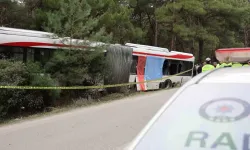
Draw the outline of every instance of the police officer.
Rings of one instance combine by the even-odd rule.
[[[203,72],[215,69],[215,68],[211,63],[211,59],[210,58],[206,58],[206,63],[202,68],[202,72]]]
[[[231,67],[232,65],[232,63],[227,62],[229,63],[224,62],[220,65],[221,69],[223,67]]]
[[[202,71],[202,64],[198,64],[197,67],[197,74],[200,74]]]
[[[213,62],[213,64],[215,68],[219,68],[220,66],[220,64],[216,62]]]
[[[250,61],[249,59],[248,63],[243,65],[244,66],[250,66]]]
[[[239,62],[234,62],[232,65],[233,68],[242,67],[242,64],[238,63]]]

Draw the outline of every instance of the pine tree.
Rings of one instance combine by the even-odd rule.
[[[88,2],[92,8],[91,12],[91,16],[96,17],[100,17],[100,21],[99,22],[98,27],[105,27],[106,31],[107,32],[111,34],[112,34],[113,38],[112,40],[114,43],[118,43],[123,44],[127,42],[141,42],[143,38],[144,35],[141,29],[135,26],[131,20],[132,16],[132,10],[128,5],[127,1],[107,0],[101,0],[103,1],[97,0],[88,0]]]
[[[59,9],[47,13],[47,21],[45,30],[54,33],[56,37],[61,37],[64,44],[76,45],[81,46],[88,46],[87,50],[81,50],[83,49],[76,50],[72,46],[70,50],[58,50],[54,55],[52,59],[45,67],[48,72],[52,73],[54,77],[58,78],[62,84],[67,85],[83,85],[87,81],[92,85],[96,84],[96,81],[100,79],[103,75],[105,60],[104,58],[103,47],[101,46],[94,47],[94,51],[89,51],[92,50],[91,43],[98,41],[109,43],[111,37],[105,32],[105,28],[99,28],[98,25],[100,17],[91,17],[91,7],[86,0],[60,0],[59,5]],[[78,40],[72,40],[74,39],[80,39]]]
[[[28,27],[30,23],[29,18],[28,20],[27,10],[25,6],[25,5],[22,4],[17,2],[18,1],[8,0],[1,0],[0,3],[0,26],[10,27],[23,28],[28,28]]]
[[[243,15],[245,11],[242,7],[235,7],[235,3],[227,3],[230,1],[216,0],[183,0],[181,1],[176,1],[169,3],[162,7],[157,10],[157,19],[159,20],[161,27],[164,32],[165,29],[165,34],[169,34],[168,39],[169,44],[172,49],[185,49],[187,46],[189,50],[188,52],[193,52],[193,49],[198,49],[198,61],[201,62],[203,61],[204,57],[208,57],[213,56],[214,50],[218,47],[242,47],[242,42],[237,37],[238,32],[244,19]]]
[[[91,8],[89,4],[88,5],[87,0],[60,0],[58,4],[61,8],[57,11],[49,12],[47,13],[48,21],[45,30],[54,33],[58,36],[61,37],[68,37],[78,39],[89,40],[93,40],[107,42],[111,39],[110,38],[109,36],[105,34],[105,28],[100,28],[96,30],[99,21],[99,17],[93,17],[89,14],[91,14]]]

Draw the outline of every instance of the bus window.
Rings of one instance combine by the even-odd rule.
[[[23,62],[25,62],[26,64],[27,60],[27,51],[28,53],[27,48],[23,48]]]
[[[6,59],[7,57],[6,52],[7,52],[5,48],[6,47],[0,46],[0,59]]]
[[[186,61],[182,61],[180,62],[184,65],[183,66],[181,70],[181,72],[183,72],[189,70],[193,68],[193,62]],[[192,75],[192,71],[188,71],[190,72],[187,72],[179,76],[191,76]]]
[[[23,48],[19,47],[12,47],[12,51],[10,52],[12,52],[12,56],[14,60],[21,61],[23,61]]]
[[[170,75],[173,75],[177,73],[178,66],[176,65],[178,64],[171,64],[170,67]]]
[[[168,75],[169,73],[169,66],[168,68],[169,63],[168,65],[168,60],[166,59],[163,64],[163,68],[162,69],[163,75]]]
[[[52,56],[53,50],[49,49],[37,48],[28,48],[27,51],[27,60],[30,61],[37,61],[41,63],[43,66]]]
[[[169,75],[174,75],[178,73],[178,69],[179,61],[177,60],[169,60],[169,65],[170,63],[169,68]]]
[[[48,49],[42,49],[40,50],[41,54],[41,60],[40,60],[43,65],[45,65],[45,63],[49,61],[49,60],[52,56],[52,50]]]
[[[137,69],[138,57],[139,56],[133,56],[132,64],[131,65],[130,74],[137,74],[137,70],[136,72]]]
[[[32,48],[27,48],[27,60],[25,61],[32,62],[34,61],[34,52]]]
[[[0,59],[13,59],[19,61],[23,61],[23,55],[24,49],[20,47],[15,47],[5,46],[1,46],[0,49]]]
[[[41,61],[41,53],[40,49],[36,48],[38,49],[33,49],[34,53],[34,61]]]
[[[180,60],[180,63],[178,65],[178,73],[182,72],[183,65]]]
[[[0,49],[0,59],[11,59],[9,58],[13,57],[12,47],[5,46],[1,46]]]
[[[0,46],[0,59],[13,59],[17,61],[22,61],[26,63],[27,62],[39,61],[40,62],[44,65],[51,57],[53,52],[54,51],[50,49],[34,48],[30,48],[18,47],[4,46]]]

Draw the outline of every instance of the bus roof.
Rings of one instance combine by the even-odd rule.
[[[87,45],[91,47],[97,47],[95,46],[105,45],[105,43],[99,42],[92,42],[85,40],[75,39],[71,39],[68,37],[61,38],[52,33],[39,31],[12,28],[4,27],[0,27],[0,35],[5,35],[0,37],[0,45],[9,46],[31,47],[49,48],[68,47],[72,42],[72,45]],[[81,46],[76,46],[79,47],[83,47]]]
[[[171,52],[179,54],[183,54],[193,56],[193,54],[189,53],[181,52],[175,51],[171,51]]]
[[[174,51],[170,51],[166,48],[164,48],[152,46],[137,44],[130,43],[126,43],[125,46],[129,46],[129,47],[133,48],[133,55],[142,56],[147,56],[160,57],[162,58],[176,60],[191,61],[193,62],[195,58],[194,58],[193,54],[189,53],[180,52]]]
[[[142,48],[148,50],[155,51],[168,52],[170,51],[166,48],[157,47],[153,46],[146,45],[136,44],[131,43],[127,43],[124,45],[134,48]]]
[[[12,28],[4,27],[0,27],[0,34],[11,34],[25,36],[33,36],[38,37],[49,38],[53,36],[55,35],[52,33],[40,31],[29,30],[23,29]]]

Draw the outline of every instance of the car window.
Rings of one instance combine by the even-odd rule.
[[[249,144],[250,134],[250,116],[249,118],[250,110],[250,104],[249,84],[197,84],[189,87],[179,95],[175,101],[173,101],[160,117],[156,121],[136,146],[135,150],[208,150],[212,149],[225,150],[249,150],[250,148]]]

